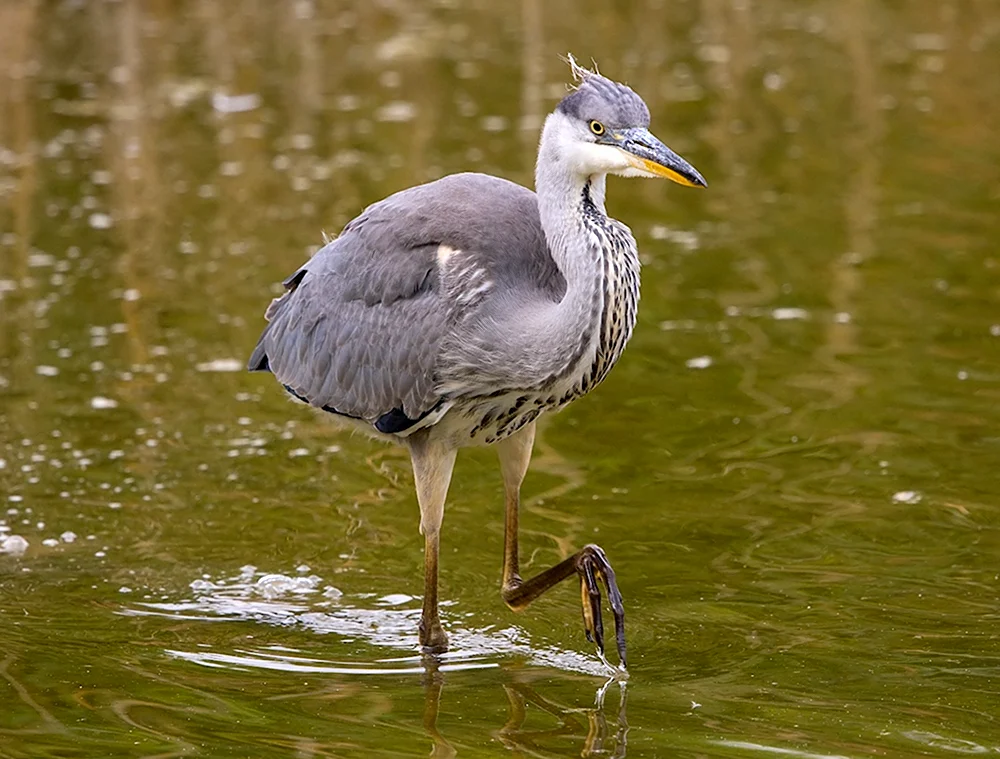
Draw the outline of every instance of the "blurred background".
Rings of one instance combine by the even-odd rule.
[[[989,0],[885,2],[862,0],[635,0],[184,2],[6,2],[0,3],[0,756],[533,756],[940,756],[1000,752],[996,684],[1000,674],[1000,474],[1000,8]],[[600,389],[542,426],[522,521],[523,568],[531,574],[593,540],[609,552],[626,600],[632,676],[627,691],[608,686],[581,629],[578,591],[569,583],[516,616],[499,599],[503,493],[492,450],[462,452],[444,522],[441,589],[454,649],[436,666],[415,653],[423,551],[406,454],[338,431],[285,399],[271,378],[242,371],[279,282],[366,205],[405,187],[465,169],[497,174],[530,186],[539,125],[567,88],[567,51],[636,89],[651,106],[653,132],[702,171],[710,188],[697,192],[663,182],[609,180],[609,212],[632,227],[645,263],[639,326],[624,359]]]

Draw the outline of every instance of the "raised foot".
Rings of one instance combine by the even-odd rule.
[[[595,643],[602,657],[604,656],[604,634],[601,601],[600,581],[604,582],[615,623],[615,633],[620,665],[623,669],[627,667],[623,600],[617,584],[614,571],[602,548],[594,544],[588,544],[575,555],[575,568],[581,580],[581,592],[582,608],[585,630],[588,641]]]
[[[435,654],[444,653],[448,648],[448,637],[439,621],[435,620],[427,624],[423,618],[418,625],[419,639],[422,652],[425,653]]]

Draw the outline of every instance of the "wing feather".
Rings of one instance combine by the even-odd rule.
[[[268,323],[249,361],[250,370],[270,370],[293,394],[313,405],[394,430],[432,411],[443,399],[437,389],[443,341],[455,337],[456,304],[441,285],[437,254],[441,244],[472,253],[495,281],[505,283],[507,293],[523,285],[559,300],[566,285],[549,255],[540,226],[534,193],[508,181],[466,173],[400,192],[368,208],[346,226],[341,236],[326,245],[284,283],[287,291],[267,308]]]
[[[437,344],[446,332],[447,315],[443,313],[436,288],[427,286],[433,264],[433,253],[425,249],[380,252],[378,260],[358,242],[357,235],[348,233],[321,250],[305,267],[295,289],[286,293],[271,309],[271,319],[250,362],[251,369],[266,355],[267,365],[280,382],[317,408],[329,407],[346,415],[372,421],[393,408],[400,408],[408,416],[415,419],[436,404],[433,367]],[[392,261],[400,261],[394,277],[386,273]]]

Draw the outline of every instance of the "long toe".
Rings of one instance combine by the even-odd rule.
[[[615,573],[603,550],[599,546],[592,544],[584,547],[578,554],[577,571],[581,579],[581,591],[584,622],[587,638],[595,643],[602,656],[604,655],[603,625],[600,583],[604,584],[615,623],[615,635],[621,668],[627,668],[627,663],[624,618],[624,607],[622,597],[616,581]]]

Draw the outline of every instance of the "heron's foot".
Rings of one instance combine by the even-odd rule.
[[[581,579],[581,592],[582,608],[585,630],[588,641],[595,643],[603,659],[604,655],[604,634],[601,601],[600,581],[605,585],[615,624],[615,635],[620,664],[624,670],[627,666],[623,600],[617,584],[614,571],[602,548],[594,544],[588,544],[575,555],[575,568]]]
[[[422,618],[418,627],[421,649],[424,653],[435,654],[444,653],[448,648],[448,637],[438,619],[428,621]]]

